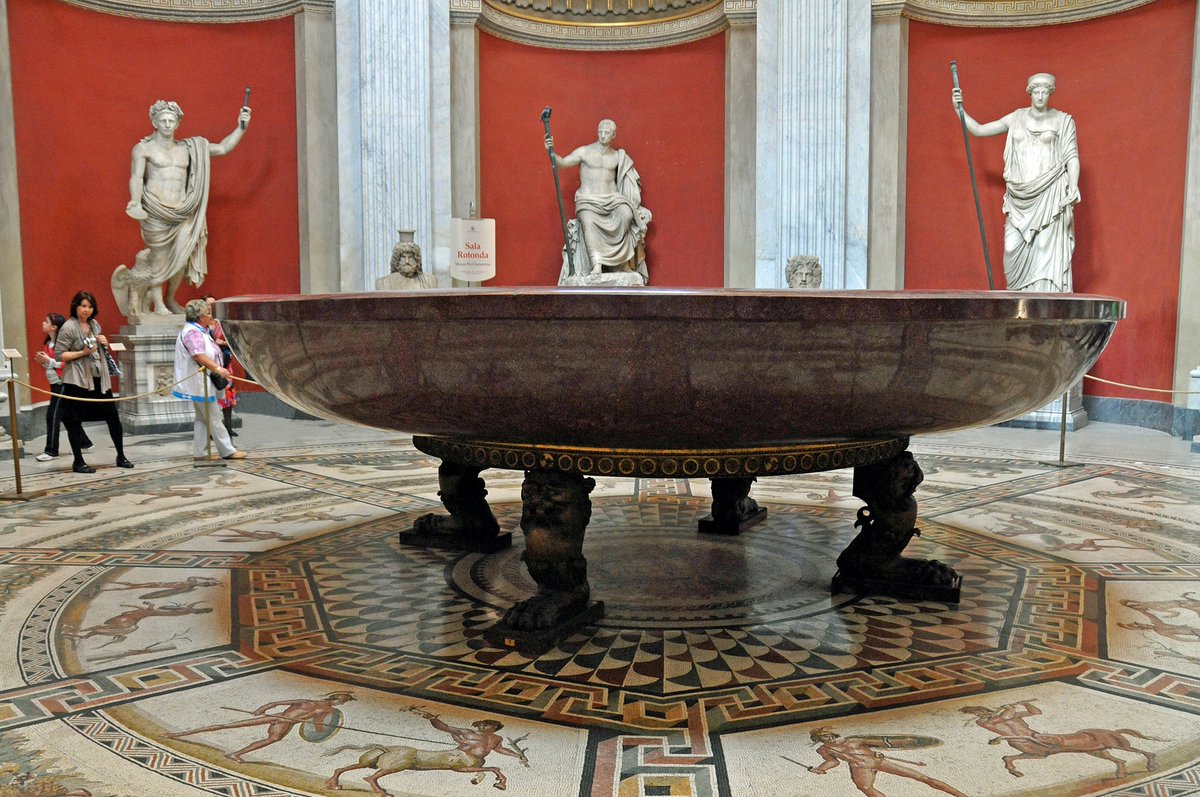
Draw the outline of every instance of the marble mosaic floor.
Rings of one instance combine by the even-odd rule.
[[[849,470],[760,480],[752,493],[771,514],[741,538],[699,537],[695,521],[709,511],[706,480],[598,479],[585,549],[594,595],[608,603],[605,618],[538,659],[486,646],[481,631],[533,586],[520,561],[519,472],[485,471],[491,502],[514,547],[488,555],[405,548],[395,538],[419,514],[438,509],[436,463],[411,447],[407,438],[328,424],[248,416],[241,439],[251,457],[224,467],[193,467],[186,435],[132,438],[133,471],[103,468],[90,477],[71,474],[66,458],[42,466],[23,458],[24,491],[45,491],[32,501],[0,503],[0,796],[162,797],[202,795],[469,795],[497,790],[538,797],[874,795],[1200,795],[1200,457],[1166,435],[1096,423],[1069,438],[1074,467],[1054,468],[1055,434],[995,428],[915,439],[911,447],[924,471],[916,553],[949,563],[965,576],[961,604],[829,595],[835,557],[855,532]],[[474,738],[499,743],[481,756],[457,752]],[[0,489],[12,490],[12,464],[3,464]]]

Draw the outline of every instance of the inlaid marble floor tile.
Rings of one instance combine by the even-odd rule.
[[[368,778],[396,797],[490,792],[545,797],[861,795],[870,787],[886,797],[930,794],[1158,797],[1200,794],[1200,458],[1149,462],[1102,451],[1075,469],[1046,465],[1047,439],[990,429],[913,441],[927,479],[917,493],[920,530],[909,552],[949,563],[965,577],[959,604],[830,594],[837,555],[855,534],[851,471],[759,479],[752,492],[769,516],[737,538],[696,534],[697,521],[712,507],[708,480],[598,478],[585,545],[593,596],[606,602],[606,615],[537,658],[487,645],[482,632],[535,587],[522,562],[520,471],[484,470],[489,500],[513,547],[488,555],[402,546],[396,534],[426,512],[441,512],[436,462],[396,436],[341,438],[335,425],[293,422],[327,437],[254,449],[250,458],[224,467],[193,467],[181,439],[141,446],[137,469],[75,477],[59,468],[26,473],[27,489],[47,491],[30,502],[0,504],[0,795],[140,797],[378,795]],[[1029,453],[996,441],[1041,440]]]

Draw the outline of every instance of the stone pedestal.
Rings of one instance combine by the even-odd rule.
[[[1038,409],[998,425],[1006,427],[1060,430],[1062,421],[1062,396],[1060,398]],[[1067,415],[1067,431],[1073,431],[1082,428],[1088,424],[1088,417],[1083,405],[1082,380],[1071,387],[1068,394]]]
[[[597,274],[567,276],[560,280],[559,285],[570,287],[645,287],[645,280],[639,272],[622,271],[620,272],[605,272]]]
[[[183,315],[152,316],[138,324],[122,326],[120,334],[111,336],[111,341],[123,343],[126,349],[117,355],[123,374],[120,380],[121,396],[141,395],[158,389],[159,393],[120,403],[117,410],[126,434],[147,434],[191,430],[194,419],[194,413],[190,403],[170,395],[174,381],[174,360],[175,342],[183,322]]]
[[[1187,407],[1190,412],[1200,412],[1200,366],[1191,371],[1189,375],[1189,391]],[[1190,450],[1194,453],[1200,453],[1200,434],[1193,437]]]

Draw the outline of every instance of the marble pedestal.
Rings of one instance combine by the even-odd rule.
[[[132,396],[158,391],[158,393],[118,404],[118,413],[126,434],[147,434],[191,430],[195,416],[190,403],[172,396],[171,391],[174,381],[174,360],[175,342],[183,322],[182,314],[147,319],[138,324],[122,326],[119,335],[111,336],[111,340],[125,345],[125,350],[118,353],[118,359],[123,375],[120,380],[121,396]]]
[[[586,275],[573,275],[564,277],[560,280],[559,285],[569,287],[642,287],[647,283],[640,273],[622,271],[620,272],[612,272],[594,273]]]
[[[1062,395],[1059,398],[1038,409],[998,425],[1006,427],[1060,430],[1062,423]],[[1088,424],[1088,417],[1082,401],[1082,380],[1071,386],[1068,392],[1067,415],[1067,431],[1073,431],[1082,428]]]
[[[1200,412],[1200,366],[1189,373],[1189,393],[1187,403],[1188,410]],[[1191,449],[1193,453],[1200,453],[1200,434],[1193,437],[1191,444]]]

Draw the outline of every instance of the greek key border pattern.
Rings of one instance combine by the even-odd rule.
[[[622,477],[643,477],[720,478],[770,476],[815,472],[873,464],[893,458],[908,448],[908,437],[852,442],[831,443],[761,449],[674,451],[588,448],[496,443],[417,436],[412,443],[422,452],[441,459],[471,466],[517,470],[554,469],[577,474]]]
[[[290,16],[307,11],[333,14],[335,0],[61,0],[71,5],[112,15],[151,20],[198,23],[227,23],[254,22]]]
[[[180,660],[137,664],[88,676],[70,677],[50,682],[28,685],[0,693],[0,732],[32,725],[193,687],[199,684],[226,680],[286,666],[290,661],[280,658],[270,659],[229,650],[216,650],[191,654]]]
[[[1154,0],[991,0],[984,2],[977,0],[872,0],[872,12],[875,17],[902,16],[920,21],[959,27],[1024,27],[1079,22],[1124,12],[1149,3]]]

